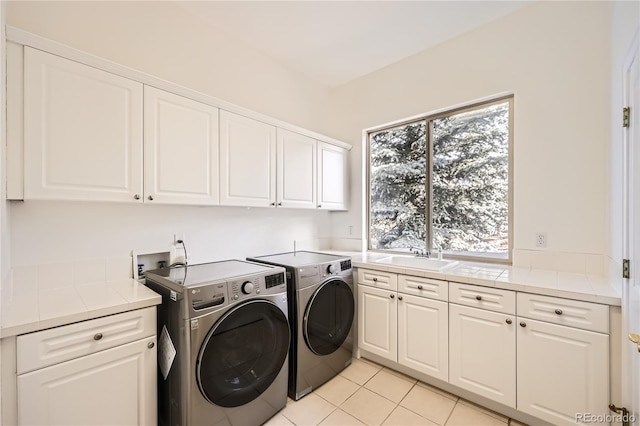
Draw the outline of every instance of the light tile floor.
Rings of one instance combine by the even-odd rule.
[[[412,378],[363,359],[354,359],[352,364],[339,375],[299,401],[288,400],[286,407],[267,422],[264,426],[309,426],[321,425],[326,426],[389,425],[405,426],[420,425],[471,426],[525,426],[516,421],[462,399]]]

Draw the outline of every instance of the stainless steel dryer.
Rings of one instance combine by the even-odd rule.
[[[146,285],[162,295],[162,303],[158,308],[158,415],[159,424],[169,426],[231,425],[257,425],[263,423],[286,405],[287,395],[287,362],[290,333],[288,322],[285,269],[236,260],[227,261],[154,270],[146,273]]]
[[[289,314],[292,337],[289,355],[289,396],[296,401],[335,376],[352,362],[353,336],[351,331],[354,319],[355,306],[351,257],[304,251],[293,252],[250,258],[248,260],[286,267],[287,271],[289,304]]]

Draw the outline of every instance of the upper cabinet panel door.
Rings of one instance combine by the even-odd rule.
[[[276,127],[236,114],[221,110],[220,115],[220,204],[226,205],[268,207],[276,205]]]
[[[318,208],[333,210],[347,210],[347,159],[348,151],[342,148],[329,144],[318,142]]]
[[[148,86],[144,87],[144,184],[145,202],[180,204],[212,205],[219,203],[218,177],[218,157],[219,153],[218,134],[218,108]]]
[[[316,208],[316,143],[315,139],[282,129],[277,128],[277,190],[278,206],[297,208]]]
[[[64,199],[122,201],[142,200],[142,113],[143,93],[142,84],[69,60],[30,48],[24,47],[24,79],[25,199]]]

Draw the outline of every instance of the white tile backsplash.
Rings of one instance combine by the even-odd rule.
[[[74,264],[71,262],[64,262],[66,263],[61,263],[38,265],[38,289],[43,290],[56,289],[66,287],[73,286],[74,282]]]
[[[594,254],[554,251],[537,250],[529,250],[513,249],[513,267],[524,268],[551,270],[562,272],[598,275],[604,275],[604,269],[605,261],[604,256],[598,254]]]

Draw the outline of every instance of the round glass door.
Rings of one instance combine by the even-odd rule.
[[[290,333],[286,316],[275,304],[262,300],[254,300],[239,306],[227,313],[211,328],[199,352],[196,368],[196,379],[201,392],[208,401],[221,407],[236,407],[246,404],[261,395],[271,384],[280,372],[288,353]]]
[[[303,327],[305,340],[310,350],[317,355],[327,355],[333,353],[344,343],[350,332],[354,316],[354,299],[352,290],[343,279],[333,278],[321,285],[311,298],[306,308]]]

